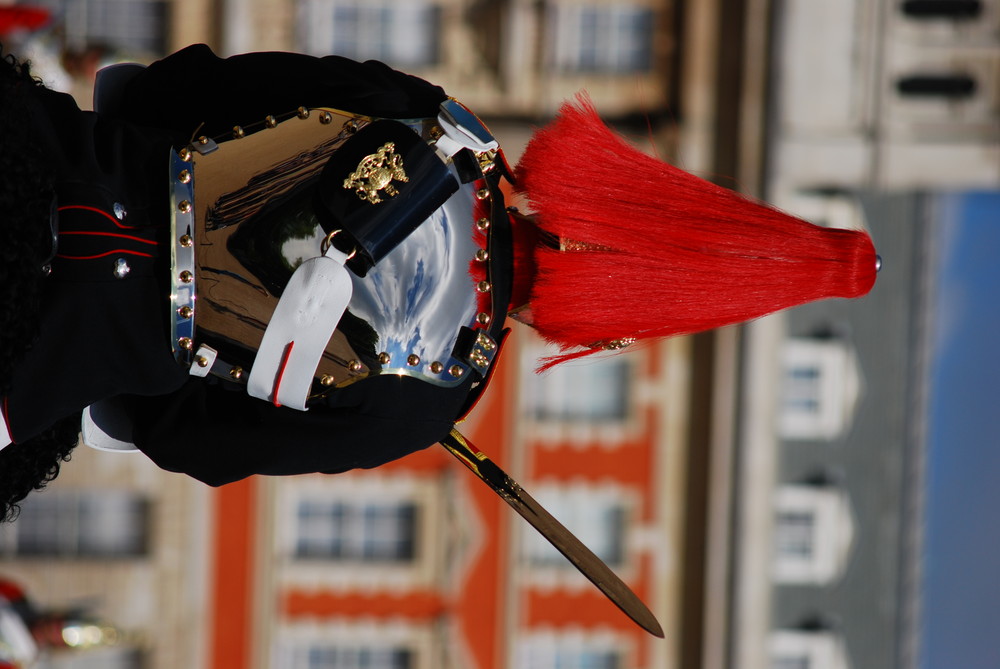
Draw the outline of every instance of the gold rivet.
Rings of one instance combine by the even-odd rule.
[[[186,337],[180,337],[177,342],[179,347],[186,350],[191,350],[193,346],[193,342],[190,338]]]
[[[363,367],[362,363],[357,360],[351,360],[348,364],[348,368],[350,372],[355,373],[362,371]]]
[[[483,325],[488,325],[491,319],[490,314],[482,312],[477,315],[477,322]]]
[[[321,385],[326,386],[330,386],[334,384],[335,380],[334,376],[329,374],[323,374],[320,380]]]
[[[178,179],[180,183],[186,184],[191,181],[191,174],[189,170],[182,170],[178,175]]]
[[[464,369],[459,365],[455,364],[449,369],[449,373],[454,377],[460,377],[464,374]]]
[[[440,138],[440,137],[444,135],[444,130],[440,127],[435,125],[431,127],[429,131],[429,135],[432,140],[436,140]]]
[[[491,284],[487,281],[479,281],[476,287],[478,292],[485,293],[490,292],[491,288]]]
[[[384,365],[389,363],[391,360],[391,355],[386,352],[381,352],[378,356],[379,362]]]
[[[486,249],[480,249],[476,251],[475,257],[477,261],[483,262],[488,261],[489,255]]]
[[[485,231],[490,227],[490,219],[484,217],[478,219],[476,223],[478,229]]]
[[[481,188],[476,191],[475,197],[480,200],[485,200],[490,196],[490,192],[488,188]]]
[[[233,128],[232,132],[232,136],[237,139],[243,138],[245,135],[245,131],[242,127],[237,125]]]
[[[230,369],[229,374],[234,380],[239,380],[242,378],[244,371],[241,367],[235,366]]]
[[[178,209],[180,212],[185,214],[190,213],[192,206],[189,200],[182,200],[178,205]]]
[[[332,116],[329,112],[325,111],[320,114],[319,119],[322,124],[330,124],[332,121]]]
[[[303,119],[307,119],[310,115],[310,110],[304,106],[300,106],[297,110],[297,114],[298,118]]]
[[[208,144],[209,143],[209,139],[205,136],[200,136],[197,140],[199,144],[203,145],[203,146]]]
[[[193,239],[190,235],[184,234],[179,239],[179,244],[183,247],[188,248],[186,247],[191,247],[193,243]]]
[[[420,357],[415,354],[410,354],[407,359],[407,363],[411,366],[415,366],[419,365],[420,361]]]
[[[359,125],[356,119],[350,119],[343,124],[343,130],[351,134],[356,133],[359,129]]]
[[[188,306],[183,306],[178,309],[179,316],[185,319],[191,318],[193,311],[192,307]]]
[[[179,278],[181,282],[186,283],[190,283],[193,279],[193,273],[187,270],[185,270],[180,273]]]
[[[431,371],[435,374],[439,374],[443,371],[444,367],[443,363],[439,362],[440,361],[436,361],[431,363],[430,367]]]
[[[202,356],[197,356],[195,361],[198,366],[202,368],[206,368],[209,362],[208,359]]]
[[[265,124],[267,128],[275,128],[277,124],[276,118],[272,115],[265,116]]]
[[[178,154],[180,159],[185,162],[190,162],[192,156],[192,152],[189,148],[185,147],[180,150]]]

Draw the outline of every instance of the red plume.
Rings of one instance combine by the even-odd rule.
[[[869,236],[865,232],[819,227],[699,178],[638,151],[604,125],[589,100],[581,97],[578,105],[564,104],[556,120],[533,136],[516,170],[517,186],[529,199],[539,228],[562,241],[562,249],[542,244],[535,249],[536,272],[530,298],[531,323],[545,338],[564,348],[598,346],[620,339],[640,339],[692,333],[756,318],[781,309],[829,297],[858,297],[870,291],[876,277],[876,255]],[[557,357],[556,362],[590,352]]]

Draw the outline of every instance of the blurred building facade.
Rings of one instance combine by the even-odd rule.
[[[849,667],[919,667],[921,537],[928,399],[931,292],[928,283],[934,260],[927,198],[903,194],[865,198],[864,211],[877,244],[893,251],[894,263],[880,273],[878,290],[859,303],[810,305],[788,313],[786,333],[780,347],[782,378],[777,406],[779,446],[774,517],[773,620],[768,646],[775,665],[807,659],[812,666]]]
[[[37,606],[59,610],[79,607],[122,628],[124,634],[119,645],[86,652],[67,651],[44,656],[40,667],[129,669],[143,667],[202,666],[211,622],[209,571],[212,545],[211,492],[198,482],[158,470],[139,454],[112,454],[79,447],[49,490],[30,496],[17,522],[0,526],[0,569],[5,577],[20,584]]]
[[[515,161],[533,123],[549,118],[564,99],[585,88],[603,114],[628,131],[649,121],[662,156],[819,223],[869,227],[877,243],[898,250],[871,297],[852,306],[830,303],[536,377],[531,370],[541,345],[524,331],[513,337],[493,389],[462,429],[606,559],[649,603],[668,633],[663,643],[638,633],[480,484],[436,448],[367,474],[250,481],[213,491],[128,456],[80,453],[45,497],[71,501],[43,503],[38,528],[57,518],[77,518],[76,537],[116,527],[93,548],[23,549],[23,545],[73,544],[5,528],[0,569],[26,581],[47,601],[104,594],[103,612],[141,631],[145,666],[338,668],[523,667],[822,669],[918,666],[913,641],[919,622],[919,570],[924,277],[930,265],[920,196],[858,197],[872,188],[995,187],[1000,179],[995,72],[1000,52],[997,6],[988,2],[741,0],[737,2],[604,1],[176,0],[43,0],[73,23],[66,40],[101,40],[150,57],[202,40],[222,54],[271,48],[382,59],[442,85],[485,118]],[[101,508],[113,521],[88,520],[72,509]],[[872,409],[874,399],[892,401],[883,416]]]
[[[734,174],[754,192],[784,209],[821,224],[867,228],[888,259],[871,296],[850,304],[837,301],[808,305],[743,327],[738,345],[740,390],[731,402],[737,425],[729,457],[733,498],[717,513],[732,529],[720,534],[728,542],[730,559],[716,574],[730,576],[731,587],[706,600],[706,607],[720,611],[702,659],[705,667],[918,667],[921,626],[921,584],[931,287],[935,267],[934,222],[929,190],[994,189],[1000,184],[995,69],[1000,46],[994,2],[884,2],[873,0],[827,4],[787,0],[758,4],[743,27],[746,46],[754,34],[770,43],[768,66],[763,77],[745,76],[743,84],[760,84],[758,97],[742,93],[743,106]],[[727,640],[727,652],[713,654],[710,648]]]
[[[212,491],[181,476],[161,472],[141,457],[80,450],[51,489],[30,499],[19,522],[4,529],[0,567],[44,604],[92,598],[99,613],[133,633],[122,648],[45,660],[68,667],[193,667],[325,669],[419,669],[565,666],[628,669],[678,666],[684,561],[688,359],[686,341],[671,342],[537,377],[533,369],[543,348],[529,333],[513,336],[490,391],[462,429],[600,554],[649,604],[667,629],[668,641],[655,640],[639,630],[487,489],[440,449],[431,449],[374,471],[331,477],[256,478]],[[200,40],[223,54],[268,49],[380,59],[440,84],[486,117],[514,160],[530,133],[523,120],[546,121],[564,99],[585,88],[600,110],[612,118],[662,118],[672,89],[676,11],[671,2],[534,2],[287,0],[177,0],[45,2],[63,23],[48,37],[76,49],[98,41],[132,59],[144,60]]]

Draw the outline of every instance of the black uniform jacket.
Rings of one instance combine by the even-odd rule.
[[[127,86],[122,108],[112,118],[79,111],[68,96],[38,89],[35,133],[44,138],[47,154],[57,167],[56,187],[60,209],[60,254],[49,277],[40,338],[16,370],[4,409],[15,442],[29,438],[60,418],[100,400],[119,395],[135,419],[134,443],[164,469],[185,473],[216,486],[254,474],[336,473],[359,467],[374,467],[434,443],[446,435],[469,398],[474,378],[455,388],[442,388],[408,377],[375,377],[334,392],[328,400],[303,412],[272,406],[216,381],[190,378],[173,360],[167,338],[167,154],[169,145],[181,146],[197,135],[215,135],[302,107],[323,106],[388,118],[435,116],[445,93],[437,87],[374,62],[360,63],[336,57],[318,58],[286,53],[252,54],[220,59],[203,45],[188,48],[150,66]]]

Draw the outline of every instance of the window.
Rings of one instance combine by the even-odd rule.
[[[969,98],[975,95],[978,87],[975,79],[968,74],[937,74],[915,75],[903,77],[897,81],[896,86],[899,93],[905,96],[918,97],[936,97],[948,99],[958,99]]]
[[[796,654],[794,655],[785,655],[772,658],[771,669],[813,669],[808,655],[802,655]]]
[[[843,341],[800,338],[787,340],[782,351],[784,371],[779,409],[778,426],[780,435],[787,439],[834,439],[848,429],[860,393],[861,381],[853,351]]]
[[[788,584],[827,584],[838,578],[846,568],[854,533],[854,523],[848,500],[844,491],[835,488],[800,485],[787,485],[777,489],[775,498],[774,553],[773,572],[776,582]]]
[[[613,636],[604,634],[566,633],[537,633],[528,636],[518,642],[516,650],[517,666],[522,669],[623,669],[625,665],[623,649]]]
[[[782,556],[790,556],[808,559],[812,557],[814,549],[813,540],[815,533],[815,515],[810,511],[782,511],[777,514],[775,543],[778,554]]]
[[[573,487],[553,486],[542,486],[536,491],[535,499],[600,558],[610,566],[622,565],[626,558],[625,542],[626,538],[627,507],[620,494],[613,489],[581,485]],[[532,565],[542,567],[572,568],[571,563],[529,524],[522,524],[523,556]]]
[[[541,375],[535,374],[532,369],[537,365],[537,359],[546,353],[535,347],[526,347],[523,363],[522,406],[524,411],[538,421],[549,422],[570,422],[609,423],[625,421],[629,413],[631,384],[631,370],[628,360],[620,356],[604,358],[592,358],[564,363]]]
[[[273,642],[269,666],[275,669],[416,669],[441,666],[432,659],[444,657],[447,652],[442,643],[445,637],[434,620],[420,621],[402,618],[391,620],[337,617],[279,622],[273,633]]]
[[[833,632],[823,631],[778,630],[771,633],[769,641],[771,660],[770,669],[849,669],[843,638]]]
[[[651,68],[654,14],[651,8],[630,6],[558,6],[553,9],[549,26],[550,61],[554,70],[566,72],[623,73],[647,71]]]
[[[530,438],[546,446],[567,445],[583,448],[597,447],[612,449],[640,436],[648,428],[643,407],[649,400],[646,374],[647,351],[642,348],[628,353],[604,352],[561,363],[540,374],[536,372],[541,360],[560,353],[555,346],[545,344],[538,338],[530,337],[519,350],[519,410],[530,430]]]
[[[410,669],[414,667],[413,654],[409,649],[389,646],[353,645],[317,645],[290,647],[285,650],[284,661],[275,664],[288,669]]]
[[[297,558],[386,562],[399,562],[413,560],[415,555],[417,510],[415,503],[340,500],[334,501],[305,498],[298,502],[295,554]]]
[[[817,415],[821,408],[821,371],[818,366],[797,366],[786,367],[784,382],[783,405],[786,411],[800,415]]]
[[[300,4],[300,38],[304,50],[315,55],[335,54],[358,60],[378,60],[400,67],[416,67],[433,65],[438,62],[441,27],[440,8],[433,4],[418,1],[403,3],[389,0],[306,0]]]
[[[39,666],[63,669],[139,669],[150,666],[149,658],[140,650],[136,648],[120,647],[111,648],[105,647],[99,647],[80,652],[72,652],[61,654],[58,662],[40,664]]]
[[[414,475],[408,472],[393,473],[377,470],[373,472],[350,472],[334,476],[281,477],[275,483],[274,580],[282,587],[296,589],[368,590],[401,591],[435,587],[441,566],[453,557],[452,529],[447,526],[446,493],[439,477]],[[316,638],[308,637],[308,645],[315,645]],[[346,641],[357,642],[358,638],[348,635]],[[319,641],[328,642],[332,638],[322,637]]]
[[[33,0],[32,4],[44,6],[62,20],[60,26],[65,33],[67,42],[71,48],[81,48],[88,45],[103,44],[116,48],[151,54],[165,53],[168,12],[166,0]]]
[[[148,533],[148,502],[135,492],[110,490],[92,491],[70,491],[52,490],[33,495],[23,502],[20,516],[16,522],[0,529],[0,550],[7,555],[49,557],[85,558],[94,557],[128,557],[144,555],[147,551]]]
[[[901,10],[906,16],[917,19],[938,19],[942,18],[958,20],[974,19],[981,16],[983,9],[983,4],[981,0],[905,0],[901,5]]]

